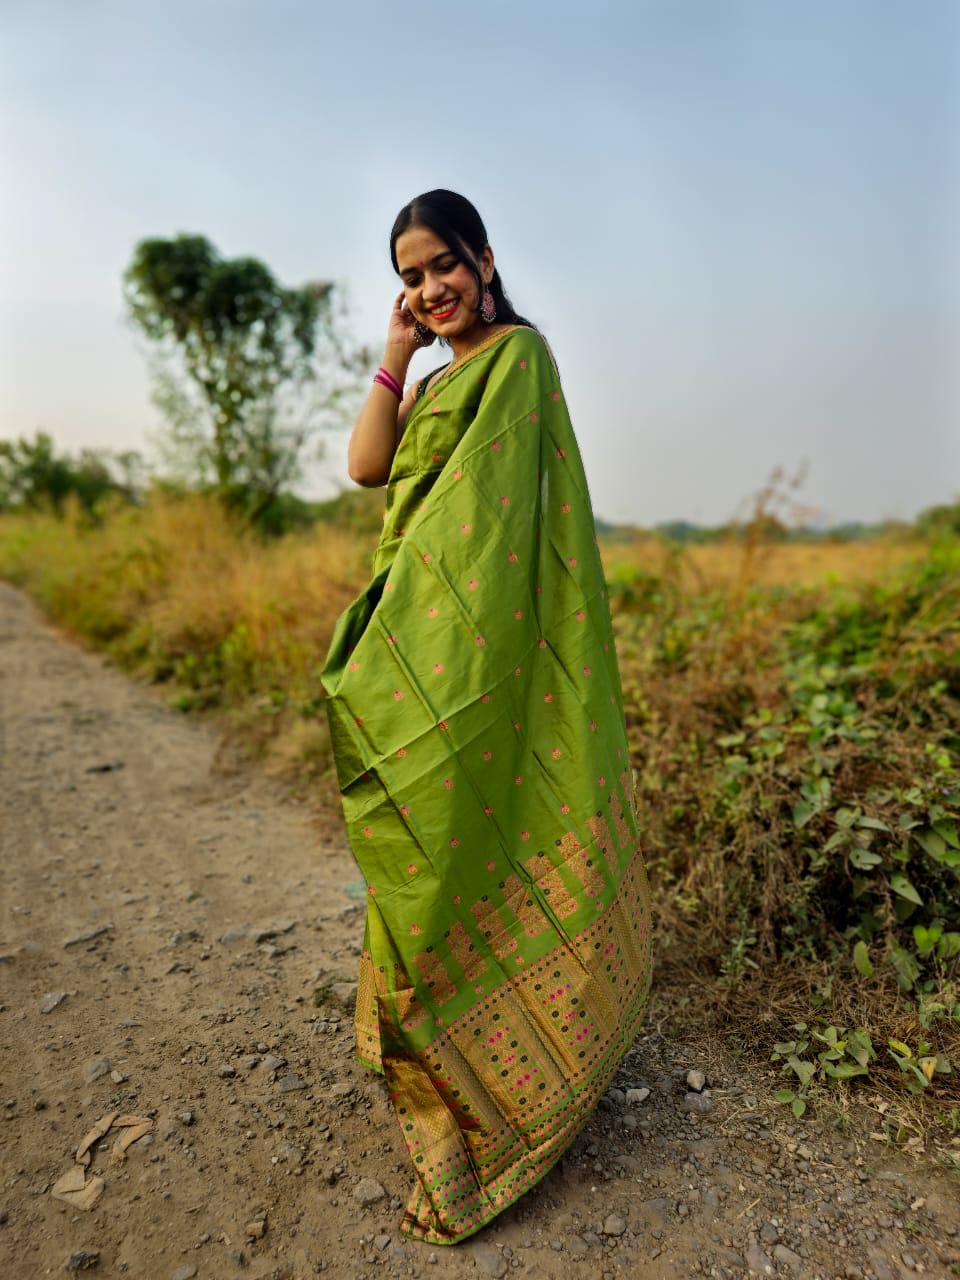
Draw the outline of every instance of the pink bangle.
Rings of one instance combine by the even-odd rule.
[[[403,390],[401,385],[396,378],[385,369],[382,366],[374,377],[373,381],[382,385],[393,392],[401,401],[403,397]]]

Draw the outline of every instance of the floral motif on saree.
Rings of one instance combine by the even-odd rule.
[[[496,335],[443,376],[410,413],[390,474],[384,527],[370,584],[339,620],[323,676],[348,835],[368,887],[368,911],[356,1015],[358,1055],[385,1076],[417,1180],[403,1220],[406,1235],[438,1244],[451,1244],[475,1232],[543,1176],[579,1132],[639,1030],[650,980],[647,883],[641,858],[614,641],[587,486],[556,369],[541,335],[519,326]]]

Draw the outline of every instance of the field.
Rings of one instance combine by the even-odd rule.
[[[733,1050],[782,1069],[781,1101],[799,1117],[813,1102],[849,1096],[844,1080],[894,1098],[886,1135],[901,1142],[925,1127],[954,1133],[960,1124],[960,852],[957,766],[960,737],[960,551],[955,540],[902,536],[855,542],[767,542],[748,528],[739,539],[684,547],[641,535],[602,543],[621,663],[628,725],[657,907],[659,1025],[720,1033]],[[352,498],[310,530],[267,543],[236,531],[212,503],[155,499],[142,508],[118,507],[99,523],[37,515],[0,517],[0,576],[24,588],[59,626],[163,690],[182,712],[215,716],[230,751],[257,758],[303,796],[328,804],[335,792],[318,675],[336,616],[364,581],[377,528],[372,506]]]

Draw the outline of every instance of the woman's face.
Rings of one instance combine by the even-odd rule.
[[[430,229],[415,225],[401,234],[395,242],[398,271],[403,281],[406,303],[414,317],[434,333],[448,341],[456,355],[473,345],[486,328],[479,315],[480,295],[474,275],[451,251],[445,242]],[[493,253],[487,245],[475,263],[486,285],[493,276]]]

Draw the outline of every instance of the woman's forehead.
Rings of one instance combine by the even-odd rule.
[[[398,268],[401,272],[412,267],[422,266],[432,258],[449,251],[449,246],[444,240],[429,228],[421,226],[412,226],[398,236],[395,246]]]

